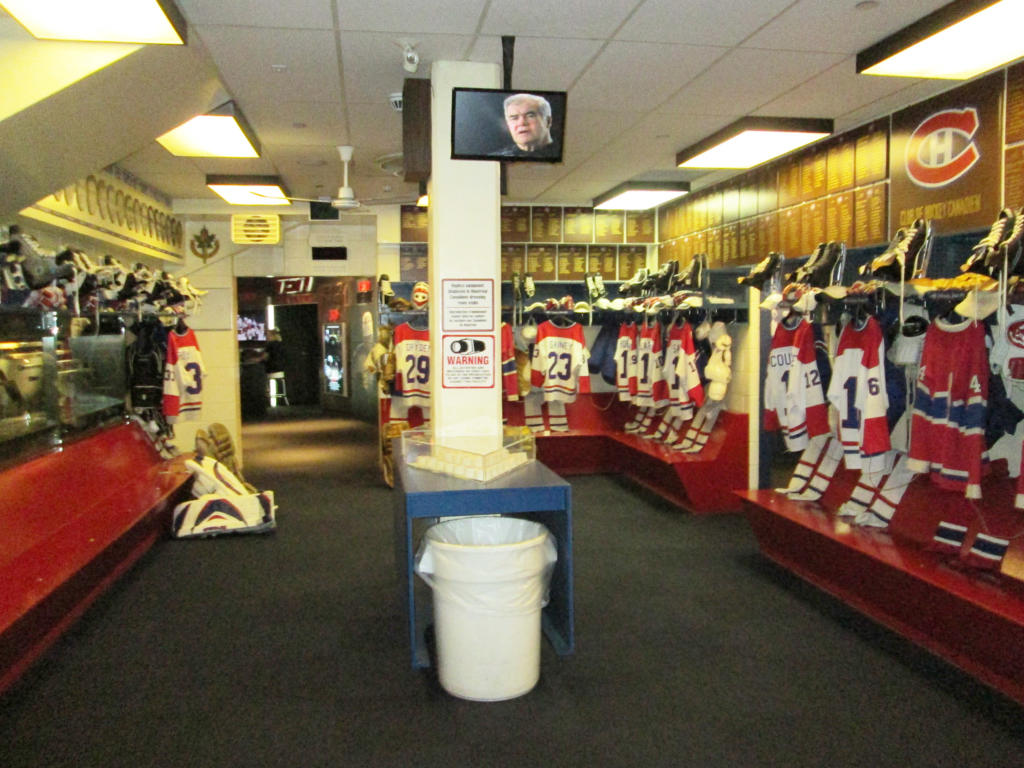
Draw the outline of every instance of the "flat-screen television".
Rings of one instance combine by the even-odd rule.
[[[566,92],[530,90],[507,90],[453,87],[452,108],[452,159],[467,159],[521,162],[562,162],[567,96]]]
[[[238,341],[266,341],[266,323],[265,314],[261,313],[240,313],[237,317],[237,337]]]

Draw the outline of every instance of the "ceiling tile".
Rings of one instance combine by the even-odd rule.
[[[925,87],[949,87],[948,83],[943,86],[935,81],[927,81],[899,78],[875,77],[856,74],[853,56],[849,57],[805,82],[801,87],[762,105],[758,114],[778,114],[805,117],[820,116],[838,118],[851,112],[874,111],[876,116],[888,108],[883,105],[891,102],[893,97],[904,103],[906,89],[924,82],[930,83]]]
[[[775,97],[790,91],[816,73],[834,66],[843,57],[839,54],[738,48],[727,53],[674,95],[670,101],[660,107],[658,111],[697,112],[705,114],[748,114]],[[829,116],[836,112],[828,112],[822,116]],[[728,83],[729,87],[723,89],[723,83]]]
[[[285,3],[278,0],[219,0],[212,2],[201,0],[177,0],[178,7],[192,25],[218,25],[318,29],[333,29],[334,23],[331,0],[289,0]]]
[[[567,90],[601,48],[601,41],[589,39],[560,39],[524,37],[515,37],[512,73],[512,85],[516,88],[531,88],[541,90]],[[479,36],[475,41],[468,55],[469,60],[502,63],[501,37]]]
[[[339,3],[339,15],[340,29],[344,31],[370,31],[399,33],[414,39],[425,34],[471,34],[476,31],[482,13],[487,6],[487,0],[438,0],[412,3],[407,0],[373,0],[365,3]]]
[[[231,93],[241,102],[244,111],[249,112],[247,102],[263,101],[268,104],[297,100],[318,101],[336,100],[341,89],[333,33],[319,30],[277,30],[237,27],[208,26],[199,28],[199,33],[223,76],[222,80]],[[279,73],[272,70],[270,65],[285,65],[287,70]]]
[[[682,86],[724,53],[727,49],[704,46],[672,45],[655,43],[610,42],[570,91],[570,102],[587,109],[610,109],[648,111],[664,103]]]
[[[637,4],[637,0],[604,0],[600,3],[580,0],[492,0],[480,30],[481,34],[566,38],[609,38],[628,16]]]
[[[743,43],[747,46],[782,49],[828,51],[851,54],[871,45],[938,8],[947,4],[949,0],[900,0],[896,2],[882,2],[870,8],[858,9],[858,3],[848,0],[838,3],[834,0],[799,0]]]
[[[637,121],[638,116],[631,112],[575,109],[570,99],[566,119],[563,160],[566,168],[575,167],[596,153],[600,152],[617,136]]]
[[[245,114],[263,144],[280,144],[297,143],[305,145],[322,145],[343,144],[348,142],[343,111],[340,102],[287,101],[273,104],[262,102],[254,104],[252,113],[246,108]]]
[[[793,0],[759,0],[755,3],[748,0],[688,0],[684,5],[677,0],[646,0],[614,36],[619,40],[733,46],[739,44],[791,4]]]
[[[402,91],[405,78],[414,76],[402,68],[402,48],[398,37],[388,33],[346,32],[340,35],[345,87],[344,96],[349,103],[386,103],[388,94]],[[417,36],[416,50],[420,58],[419,68],[416,77],[429,77],[431,62],[438,60],[461,60],[471,46],[472,38],[458,35],[425,35]]]

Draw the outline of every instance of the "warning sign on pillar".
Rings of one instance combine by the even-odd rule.
[[[446,389],[486,389],[495,387],[495,336],[491,335],[446,335],[442,336],[442,387]]]
[[[490,279],[471,280],[467,279],[443,279],[442,284],[442,331],[447,332],[482,332],[494,330],[494,281]]]

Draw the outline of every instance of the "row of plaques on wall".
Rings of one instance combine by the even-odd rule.
[[[791,258],[811,254],[820,242],[841,241],[852,247],[861,247],[885,242],[887,238],[888,213],[888,184],[883,182],[847,193],[843,193],[715,228],[670,239],[659,243],[659,263],[677,258],[682,264],[700,252],[708,254],[709,267],[717,267],[758,263],[768,252],[779,251]]]
[[[501,245],[501,280],[511,280],[513,273],[529,274],[537,281],[582,281],[588,272],[600,274],[605,281],[627,280],[647,264],[648,247],[644,245],[506,244]],[[400,280],[405,281],[428,280],[427,249],[426,244],[401,244],[400,249]]]
[[[810,150],[774,163],[760,170],[745,174],[740,179],[687,196],[659,209],[659,239],[663,241],[829,197],[844,194],[885,180],[887,176],[888,149],[888,130],[882,123],[867,126],[849,135],[844,135],[818,145]]]
[[[540,206],[501,206],[501,239],[503,243],[559,243],[598,244],[654,243],[656,218],[654,211],[607,211],[584,207]],[[401,241],[411,243],[427,241],[427,210],[416,206],[407,205],[401,207]]]

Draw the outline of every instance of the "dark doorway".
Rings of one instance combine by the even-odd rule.
[[[284,345],[284,368],[289,405],[318,405],[320,401],[320,370],[322,366],[322,355],[318,321],[318,308],[316,304],[298,304],[294,305],[276,305],[274,309],[275,325],[280,331]]]

